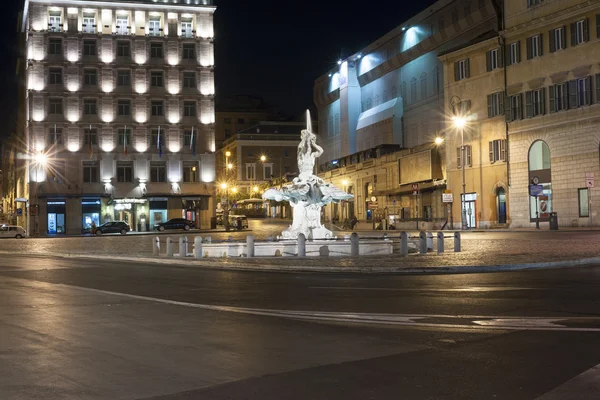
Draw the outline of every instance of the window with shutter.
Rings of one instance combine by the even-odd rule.
[[[576,108],[578,107],[577,100],[577,82],[576,80],[572,80],[568,82],[569,107],[570,108]]]
[[[465,156],[466,166],[472,167],[472,150],[471,145],[466,145],[465,148],[466,158]]]
[[[526,118],[532,118],[534,114],[533,113],[533,91],[529,91],[527,92],[526,93]]]
[[[462,160],[461,156],[462,151],[461,147],[459,147],[455,150],[457,150],[457,168],[462,168]]]
[[[521,59],[520,58],[521,54],[520,53],[520,42],[516,42],[511,44],[510,45],[510,56],[509,61],[510,59],[510,64],[515,64],[520,63]]]
[[[490,163],[494,163],[496,161],[494,155],[494,141],[490,141],[489,144],[489,159]]]

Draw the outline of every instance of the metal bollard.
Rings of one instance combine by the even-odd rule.
[[[351,256],[355,257],[359,256],[359,238],[357,233],[355,232],[351,234]]]
[[[433,235],[431,232],[427,232],[427,251],[433,251]]]
[[[194,257],[197,259],[203,258],[202,247],[203,240],[201,236],[197,236],[194,240]]]
[[[184,236],[179,238],[179,252],[178,256],[181,258],[185,258],[187,254],[186,255],[187,249],[187,241],[188,243],[187,237]]]
[[[174,251],[173,246],[173,242],[171,237],[167,237],[166,242],[166,253],[167,257],[173,257]]]
[[[304,234],[300,233],[298,236],[298,255],[299,257],[303,257],[306,256],[306,238]]]
[[[454,252],[461,252],[461,236],[460,232],[455,232],[454,237]]]
[[[400,237],[401,244],[401,248],[400,252],[402,256],[404,256],[408,255],[408,234],[405,232],[401,232]]]
[[[437,235],[437,252],[440,253],[444,253],[444,233],[442,232],[438,232]]]
[[[255,251],[254,236],[252,235],[248,235],[246,239],[247,247],[247,257],[254,257],[255,255]]]
[[[154,237],[153,240],[153,255],[156,256],[160,256],[160,238],[158,237]]]
[[[427,235],[425,231],[420,231],[419,236],[419,251],[422,255],[423,254],[427,253]]]

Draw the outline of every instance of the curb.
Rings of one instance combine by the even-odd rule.
[[[20,254],[44,257],[88,260],[100,258],[104,260],[123,261],[138,263],[148,263],[161,265],[219,270],[266,272],[307,273],[333,273],[410,275],[419,274],[460,274],[506,272],[524,270],[548,269],[578,267],[596,264],[600,264],[600,257],[558,261],[532,263],[502,264],[481,266],[473,265],[453,266],[395,267],[347,267],[313,266],[251,265],[228,265],[226,259],[219,261],[198,260],[188,257],[187,259],[159,257],[133,257],[117,256],[101,257],[97,255],[67,254],[50,256],[20,252],[12,252],[0,251],[0,254]]]

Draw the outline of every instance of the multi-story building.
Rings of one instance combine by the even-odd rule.
[[[445,132],[446,166],[448,194],[453,199],[451,218],[454,228],[461,228],[464,222],[465,228],[485,228],[505,226],[509,223],[507,198],[508,194],[508,169],[506,143],[506,131],[504,99],[505,86],[504,71],[504,51],[498,33],[493,30],[462,47],[451,51],[440,57],[444,64],[445,88],[445,103],[452,111],[447,121],[447,128]]]
[[[257,96],[242,94],[238,94],[233,96],[224,98],[217,98],[216,103],[216,143],[217,149],[220,149],[225,141],[229,139],[235,134],[241,131],[258,125],[260,121],[267,121],[274,118],[275,114],[271,107],[261,97]]]
[[[41,234],[78,233],[93,222],[99,224],[112,220],[125,220],[135,230],[145,231],[161,220],[183,216],[196,221],[197,227],[210,228],[210,217],[214,215],[215,145],[213,22],[214,7],[211,0],[178,0],[150,1],[84,0],[80,1],[28,0],[23,11],[22,27],[25,41],[25,53],[24,140],[29,150],[29,202],[40,209],[37,225],[31,224],[30,230]]]
[[[568,226],[600,225],[597,215],[599,193],[594,178],[600,179],[599,151],[600,133],[600,7],[599,1],[573,0],[547,1],[535,0],[505,0],[505,27],[502,34],[506,49],[507,100],[505,100],[508,122],[508,156],[510,163],[510,204],[512,227],[533,226],[538,212],[541,221],[548,221],[551,212],[557,212],[559,225]],[[533,183],[541,193],[530,197],[529,187]]]
[[[444,148],[440,150],[432,144],[443,131],[448,112],[444,103],[444,83],[441,63],[438,59],[439,54],[453,48],[460,47],[496,27],[497,21],[497,5],[495,0],[440,0],[365,48],[338,62],[338,66],[316,80],[314,94],[319,116],[319,139],[326,152],[319,159],[321,176],[337,185],[347,182],[345,186],[352,189],[355,197],[350,206],[359,220],[368,220],[383,210],[405,209],[405,213],[396,217],[402,219],[447,220],[448,212],[441,202],[446,185],[445,169],[436,167],[444,156]],[[395,145],[402,149],[414,149],[400,153],[394,167],[385,162],[386,168],[372,173],[361,169],[380,153],[377,149],[383,145]],[[327,217],[335,217],[335,204],[326,210]]]

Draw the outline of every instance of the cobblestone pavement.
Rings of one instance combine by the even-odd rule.
[[[395,254],[388,256],[371,256],[367,258],[334,257],[276,258],[238,258],[205,260],[205,265],[247,268],[269,266],[286,268],[299,267],[347,267],[360,268],[381,267],[393,269],[438,267],[475,266],[489,266],[540,263],[550,263],[559,261],[578,260],[600,257],[600,231],[581,231],[501,231],[463,232],[462,253],[453,253],[453,239],[448,239],[446,245],[446,253],[440,254],[433,252],[425,255],[415,254],[404,257]],[[133,235],[119,236],[106,235],[101,237],[33,238],[25,240],[8,239],[0,240],[0,252],[73,256],[79,255],[133,257],[151,257],[153,235]],[[251,233],[259,240],[265,240],[270,236],[275,235],[289,225],[287,221],[269,221],[255,220],[250,222]],[[249,232],[220,232],[206,233],[189,233],[185,235],[192,241],[195,236],[211,237],[213,242],[227,240],[230,236],[233,241],[244,241]],[[158,236],[164,241],[169,235],[176,241],[183,234],[180,230]],[[383,232],[359,232],[360,236],[378,236]],[[387,232],[394,240],[398,240],[399,232]],[[339,237],[346,233],[338,232]],[[447,236],[453,235],[448,231]],[[416,236],[417,232],[410,232]]]

